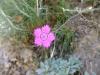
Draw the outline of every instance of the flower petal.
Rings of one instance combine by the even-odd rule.
[[[50,47],[51,42],[47,40],[46,41],[42,41],[43,45],[43,47],[48,48]]]
[[[47,41],[53,42],[51,41],[55,40],[55,36],[53,32],[51,32],[48,34],[48,38]]]
[[[41,46],[42,44],[42,40],[39,38],[35,38],[34,44],[38,46]]]
[[[51,28],[50,29],[49,25],[46,25],[42,27],[42,32],[49,34],[48,33],[50,32]]]
[[[42,32],[40,28],[38,28],[34,30],[34,36],[36,37],[40,37],[40,36]]]

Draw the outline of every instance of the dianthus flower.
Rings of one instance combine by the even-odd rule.
[[[48,26],[50,25],[44,25],[44,26],[40,28],[36,28],[34,31],[34,33],[33,33],[35,37],[34,42],[35,45],[38,46],[42,46],[46,48],[49,48],[53,40],[54,41],[55,40],[55,36],[53,32],[52,32],[50,27]]]

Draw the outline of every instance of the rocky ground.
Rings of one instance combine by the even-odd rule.
[[[35,58],[36,58],[34,53],[30,48],[26,48],[22,43],[18,44],[19,43],[15,44],[15,42],[13,40],[9,39],[1,39],[0,37],[0,75],[34,75],[34,69],[37,67],[35,63],[36,62]]]
[[[97,75],[99,75],[100,73],[100,13],[96,13],[92,14],[87,14],[87,16],[83,15],[85,14],[81,14],[74,16],[72,17],[74,18],[70,18],[72,19],[65,24],[70,27],[70,28],[76,32],[76,37],[75,41],[76,49],[74,55],[80,58],[83,62],[85,66],[84,70],[86,70],[91,74],[93,72],[97,73]]]

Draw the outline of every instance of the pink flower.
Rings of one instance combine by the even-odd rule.
[[[51,32],[51,27],[50,29],[49,25],[44,25],[43,27],[35,29],[33,35],[34,33],[35,38],[34,43],[36,46],[42,46],[46,48],[49,48],[53,40],[55,40],[55,36],[53,32]]]

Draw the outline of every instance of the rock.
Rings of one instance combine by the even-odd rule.
[[[99,23],[92,22],[92,19],[90,20],[85,17],[82,15],[78,15],[76,16],[66,23],[66,26],[71,28],[72,30],[76,32],[77,36],[76,34],[75,42],[76,48],[74,54],[75,56],[79,57],[82,61],[84,65],[84,71],[87,70],[90,74],[91,75],[92,72],[94,72],[98,75],[100,74],[100,42],[99,38],[100,38],[99,34],[100,26],[99,28]]]

